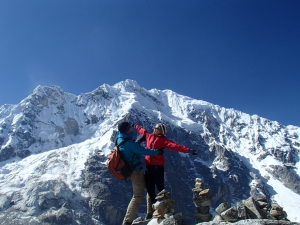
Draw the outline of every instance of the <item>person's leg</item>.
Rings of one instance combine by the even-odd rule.
[[[151,218],[154,210],[153,211],[152,204],[154,204],[156,195],[155,188],[155,173],[154,166],[152,165],[146,165],[145,178],[146,187],[147,191],[147,214],[146,218]]]
[[[147,192],[147,196],[146,198],[147,202],[147,206],[146,219],[151,219],[153,215],[154,212],[153,205],[152,201],[148,193]]]
[[[134,171],[131,176],[132,185],[133,191],[133,196],[128,206],[126,214],[124,218],[123,223],[124,224],[127,222],[132,223],[132,221],[136,218],[138,210],[139,207],[142,202],[144,196],[145,184],[144,175],[142,171]]]
[[[155,181],[156,187],[158,191],[159,192],[160,192],[165,188],[164,183],[164,166],[156,166],[155,175],[156,180]]]

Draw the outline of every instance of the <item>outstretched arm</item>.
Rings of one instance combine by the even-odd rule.
[[[191,150],[187,147],[182,145],[180,145],[168,139],[165,139],[165,144],[164,142],[165,148],[166,148],[180,152],[187,153]]]
[[[134,152],[138,154],[144,155],[148,155],[153,156],[160,154],[160,153],[161,152],[156,149],[149,149],[142,146],[135,142],[129,142],[127,143],[126,143],[130,149]]]
[[[140,125],[136,125],[135,127],[139,134],[142,136],[146,135],[148,132],[148,131],[141,126]]]

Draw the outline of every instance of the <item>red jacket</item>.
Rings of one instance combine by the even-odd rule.
[[[162,134],[158,135],[152,133],[148,133],[145,129],[138,125],[134,128],[136,128],[139,134],[143,136],[145,135],[146,141],[146,147],[150,149],[162,149],[166,148],[180,152],[186,153],[190,150],[187,146],[180,145],[168,139],[163,135]],[[155,156],[145,156],[146,164],[153,165],[159,165],[164,166],[165,162],[164,157],[163,155],[157,155]]]

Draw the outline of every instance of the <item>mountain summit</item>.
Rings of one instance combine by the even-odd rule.
[[[284,126],[279,123],[255,115],[251,115],[232,109],[227,109],[204,101],[192,99],[169,90],[146,90],[135,81],[125,80],[112,86],[105,84],[90,92],[76,96],[65,92],[57,86],[38,86],[32,94],[16,105],[4,105],[0,107],[0,224],[67,224],[120,225],[131,195],[131,188],[128,182],[114,179],[104,165],[107,156],[113,146],[117,124],[124,120],[142,126],[151,131],[156,123],[162,122],[168,126],[168,138],[198,151],[197,157],[166,150],[166,163],[165,169],[166,187],[176,201],[176,210],[183,213],[185,224],[193,224],[195,211],[191,191],[196,177],[201,177],[211,189],[213,196],[212,202],[214,207],[225,201],[235,203],[251,196],[257,198],[262,197],[278,202],[288,214],[290,220],[300,222],[300,165],[299,161],[300,141],[300,127]]]

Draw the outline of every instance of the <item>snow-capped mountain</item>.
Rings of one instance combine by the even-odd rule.
[[[196,177],[201,177],[212,190],[214,208],[223,201],[237,202],[250,196],[263,197],[277,201],[288,214],[290,220],[300,222],[300,165],[299,161],[300,141],[300,127],[284,126],[276,122],[254,115],[249,115],[233,109],[227,109],[207,102],[186,97],[169,90],[147,90],[139,86],[135,81],[127,80],[111,86],[105,84],[93,91],[78,96],[66,93],[58,87],[38,86],[32,94],[16,105],[4,105],[0,107],[0,224],[90,224],[119,225],[131,196],[130,182],[117,180],[111,176],[104,164],[106,157],[112,148],[115,136],[116,124],[125,120],[135,124],[140,124],[150,131],[157,122],[164,122],[168,127],[168,138],[198,151],[197,156],[170,151],[166,151],[166,188],[172,193],[172,197],[176,202],[177,211],[183,213],[185,224],[194,224],[195,207],[192,201],[192,189]],[[145,211],[145,207],[140,209],[141,213]]]

